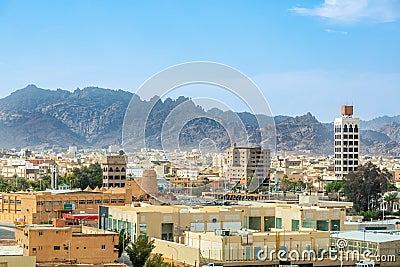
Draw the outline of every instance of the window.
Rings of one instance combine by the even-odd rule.
[[[299,220],[293,220],[292,218],[292,231],[298,231],[299,229]]]
[[[101,249],[104,250],[106,249],[106,245],[104,243],[102,246],[101,244]]]
[[[304,220],[302,223],[302,227],[305,228],[307,228],[314,229],[315,221],[313,220]]]
[[[60,205],[60,201],[54,201],[53,205],[54,204],[56,206]]]
[[[124,203],[124,199],[120,199],[119,198],[118,203]]]
[[[87,200],[87,204],[93,204],[93,200]]]
[[[3,200],[4,204],[8,204],[8,199],[5,199]]]
[[[79,204],[85,204],[86,202],[86,200],[79,200]]]
[[[276,228],[278,229],[282,229],[282,218],[276,218]]]
[[[54,250],[60,250],[60,246],[54,246]]]
[[[111,199],[111,203],[113,204],[117,203],[117,200],[115,199]]]
[[[102,201],[100,200],[95,200],[95,204],[101,204]]]
[[[109,199],[104,199],[103,202],[104,203],[106,204],[109,203]]]
[[[43,232],[41,231],[39,231],[38,234],[39,236],[43,236]]]
[[[14,204],[16,202],[12,199],[10,199],[10,204]]]
[[[51,206],[52,204],[52,202],[50,201],[46,201],[46,206]]]
[[[21,204],[21,200],[16,200],[17,205],[18,204]]]
[[[35,252],[36,252],[36,248],[32,248],[32,251]]]

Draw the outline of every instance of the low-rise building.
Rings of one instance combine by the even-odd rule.
[[[54,227],[51,225],[27,225],[16,227],[15,231],[16,241],[23,249],[23,256],[36,256],[37,263],[52,262],[70,262],[88,264],[98,264],[114,262],[118,257],[118,250],[115,246],[119,243],[118,233],[98,229],[84,226],[68,227]]]
[[[35,192],[25,192],[3,193],[0,202],[0,221],[7,222],[12,222],[18,224],[33,224],[51,221],[54,218],[62,218],[62,213],[87,213],[91,214],[98,213],[98,206],[101,205],[119,206],[132,203],[132,190],[129,188],[111,188],[107,190],[103,188],[96,188],[93,190],[86,189],[86,191],[76,190],[51,190]]]
[[[142,234],[159,239],[171,241],[182,242],[181,238],[184,232],[189,230],[194,231],[214,231],[218,229],[228,229],[232,230],[249,229],[261,232],[268,232],[278,229],[285,231],[310,230],[318,230],[322,231],[337,230],[343,229],[343,225],[345,218],[345,208],[324,208],[316,206],[303,206],[294,204],[274,203],[258,203],[254,202],[253,204],[233,206],[205,206],[199,207],[183,206],[153,206],[149,205],[141,207],[126,207],[99,206],[99,228],[104,229],[118,230],[125,229],[133,236],[133,239]]]
[[[336,246],[338,242],[342,242],[345,252],[357,255],[363,255],[364,252],[368,250],[369,258],[373,260],[380,266],[400,266],[400,235],[396,234],[382,233],[378,233],[374,231],[348,231],[344,232],[332,233],[331,238],[331,245],[332,247]]]

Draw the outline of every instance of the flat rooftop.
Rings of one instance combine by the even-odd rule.
[[[373,242],[382,243],[387,242],[400,241],[400,235],[392,234],[387,234],[379,233],[371,231],[345,231],[347,232],[331,233],[331,237],[342,239],[351,240],[362,241]]]
[[[23,250],[20,246],[16,245],[11,245],[13,246],[0,246],[0,256],[22,256],[23,254]]]

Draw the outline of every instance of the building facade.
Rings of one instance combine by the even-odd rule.
[[[2,197],[0,200],[0,221],[7,222],[12,222],[18,224],[33,224],[47,222],[54,218],[62,218],[62,213],[86,213],[93,214],[98,212],[99,205],[109,205],[113,206],[131,204],[132,202],[132,190],[129,188],[111,188],[107,190],[96,188],[93,190],[88,191],[72,190],[52,190],[37,192],[26,192],[2,193]]]
[[[126,177],[127,162],[126,155],[106,155],[103,159],[101,163],[103,174],[103,186],[107,188],[114,187],[125,187]]]
[[[353,118],[353,106],[342,106],[342,117],[335,119],[334,126],[334,140],[335,176],[342,178],[348,173],[353,171],[357,171],[359,163],[360,143],[360,118]]]
[[[84,226],[70,227],[59,227],[35,225],[33,226],[22,226],[16,227],[15,232],[16,241],[23,249],[23,256],[35,256],[38,263],[53,262],[66,262],[86,264],[92,264],[113,263],[118,257],[118,249],[114,247],[119,243],[118,234],[117,233]]]
[[[315,206],[305,206],[292,204],[272,203],[260,203],[256,205],[236,206],[206,206],[202,207],[180,206],[168,206],[120,207],[100,206],[99,211],[99,228],[107,230],[118,230],[125,229],[131,235],[134,241],[139,235],[146,235],[150,237],[170,241],[180,242],[185,231],[193,231],[210,232],[220,229],[228,229],[232,230],[249,229],[260,232],[282,231],[316,230],[323,231],[338,230],[343,229],[345,218],[345,208],[323,208]]]
[[[270,150],[259,147],[237,147],[235,144],[233,147],[229,148],[226,152],[227,165],[225,175],[230,181],[235,183],[240,182],[246,185],[249,190],[252,186],[255,190],[258,185],[268,184],[269,180],[270,166]]]

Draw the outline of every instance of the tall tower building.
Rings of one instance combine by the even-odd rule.
[[[335,119],[334,126],[334,140],[335,176],[342,178],[350,172],[357,170],[359,163],[360,139],[360,118],[353,118],[353,106],[342,106],[342,117]]]
[[[125,155],[107,155],[102,159],[101,165],[103,173],[103,186],[107,188],[112,187],[125,187],[126,177],[127,160]]]
[[[226,177],[232,182],[239,182],[246,185],[249,191],[253,191],[257,189],[259,185],[268,185],[269,181],[270,165],[270,150],[259,147],[238,147],[235,145],[228,149],[226,153],[227,162]]]

